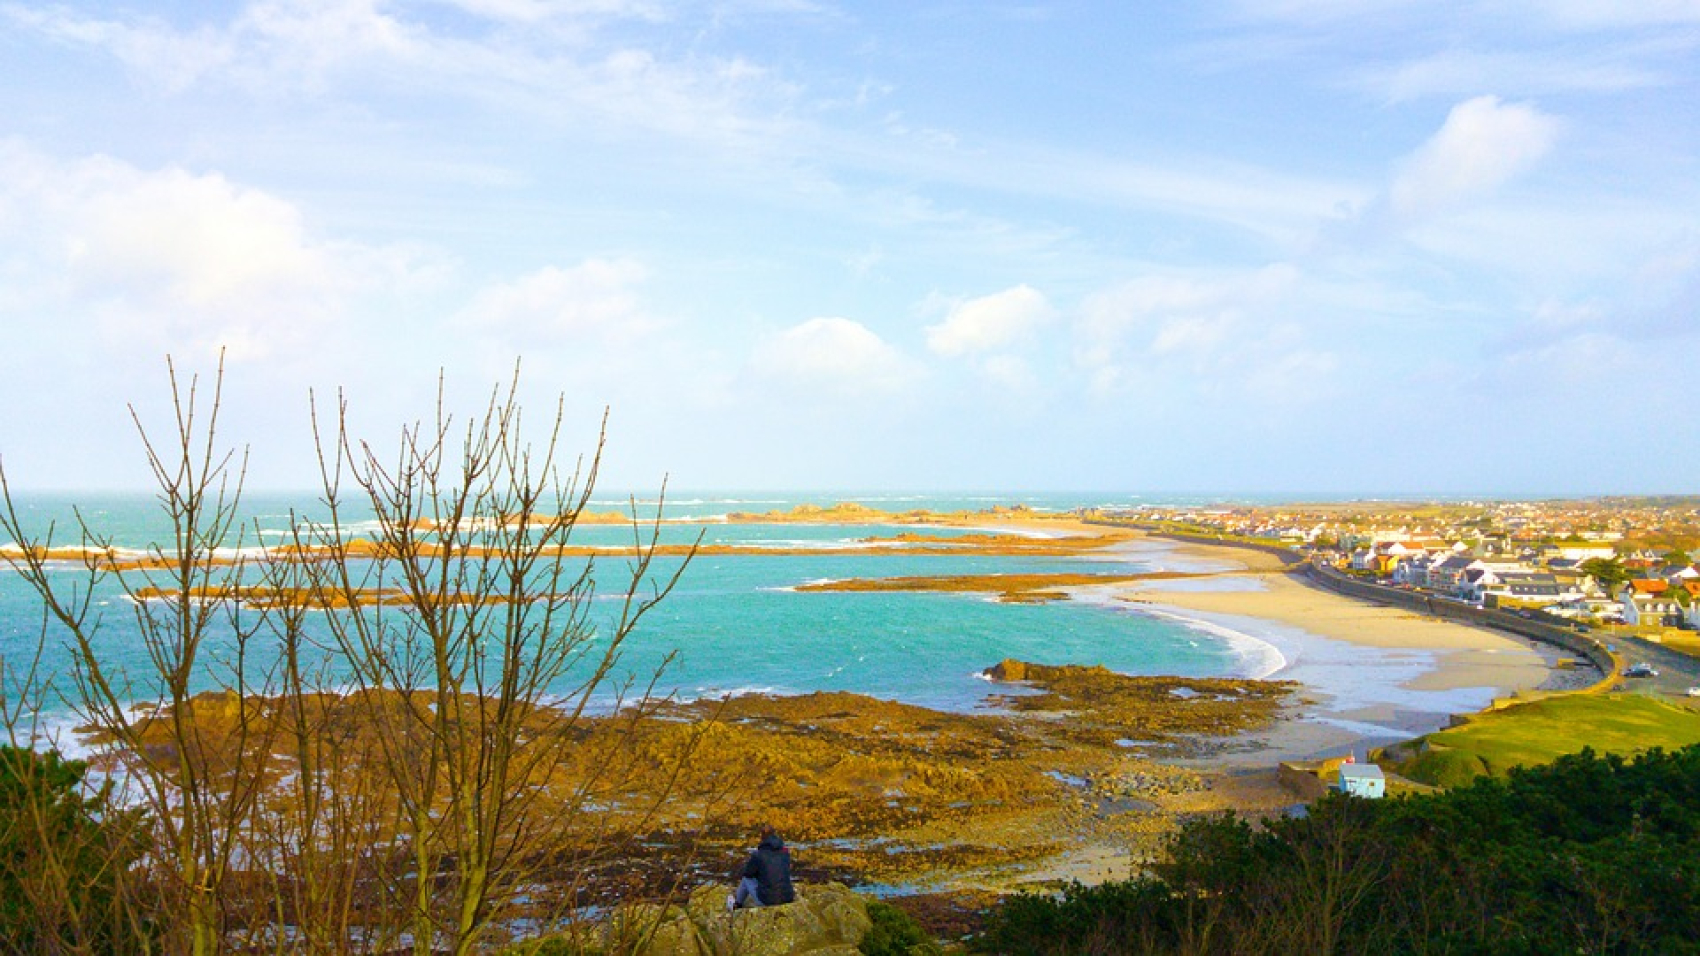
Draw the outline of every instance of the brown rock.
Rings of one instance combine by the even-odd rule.
[[[837,956],[852,956],[872,924],[863,900],[840,883],[798,886],[796,903],[726,911],[727,886],[699,887],[684,907],[635,904],[618,907],[607,921],[604,938],[608,951],[630,953],[634,956]]]

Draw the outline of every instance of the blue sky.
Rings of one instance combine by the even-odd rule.
[[[219,4],[0,4],[0,458],[14,487],[104,488],[147,482],[126,402],[164,429],[167,354],[186,372],[210,373],[225,351],[224,437],[251,446],[250,482],[263,488],[313,485],[307,396],[345,390],[356,429],[382,442],[432,409],[440,372],[453,407],[466,412],[521,359],[528,410],[541,427],[564,396],[568,443],[586,448],[604,405],[611,409],[604,484],[619,487],[951,489],[1535,494],[1699,491],[1700,448],[1691,425],[1700,313],[1700,1],[1455,3],[1280,0],[1186,4],[815,3],[804,0],[289,0]]]

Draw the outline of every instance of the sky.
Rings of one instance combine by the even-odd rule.
[[[171,379],[199,381],[202,416],[223,361],[218,441],[247,450],[250,488],[313,488],[320,480],[311,424],[345,401],[351,430],[381,450],[442,404],[462,423],[517,374],[529,434],[544,440],[559,407],[563,446],[588,453],[607,410],[604,488],[947,490],[1542,495],[1700,492],[1693,408],[1700,345],[1700,1],[1215,0],[1189,4],[762,0],[308,0],[30,4],[0,2],[0,466],[14,489],[146,488],[151,480],[137,426],[169,445],[173,431]]]

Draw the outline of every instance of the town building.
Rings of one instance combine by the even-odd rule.
[[[1372,763],[1362,763],[1348,762],[1340,765],[1336,787],[1338,791],[1351,795],[1372,799],[1379,799],[1385,796],[1385,776],[1380,767]]]

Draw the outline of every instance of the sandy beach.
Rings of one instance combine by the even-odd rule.
[[[1077,599],[1114,603],[1197,627],[1202,639],[1227,640],[1243,648],[1251,676],[1297,681],[1304,689],[1272,727],[1239,735],[1206,756],[1169,758],[1163,762],[1197,771],[1209,781],[1207,788],[1159,800],[1165,814],[1231,810],[1252,815],[1282,812],[1300,799],[1278,781],[1278,763],[1354,754],[1362,759],[1370,749],[1440,729],[1456,714],[1481,710],[1497,698],[1566,681],[1587,682],[1588,674],[1556,670],[1557,651],[1504,634],[1353,599],[1317,588],[1289,572],[1275,555],[1243,548],[1204,545],[1142,536],[1116,548],[1166,570],[1194,572],[1191,578],[1145,580],[1071,590]],[[1114,817],[1102,821],[1106,831],[1023,875],[1019,882],[1042,887],[1072,880],[1092,883],[1124,878],[1137,870],[1148,845],[1115,830]]]
[[[1194,543],[1135,534],[1111,548],[1118,560],[1131,558],[1151,566],[1153,575],[1136,580],[1062,588],[1074,599],[1164,618],[1197,630],[1200,642],[1225,642],[1241,654],[1243,676],[1293,681],[1303,688],[1271,726],[1225,738],[1196,755],[1159,757],[1162,763],[1199,774],[1204,786],[1153,798],[1156,815],[1101,809],[1080,826],[1078,845],[1037,865],[981,881],[971,874],[957,873],[956,887],[1052,886],[1072,880],[1090,883],[1127,877],[1141,866],[1154,845],[1143,831],[1157,816],[1230,810],[1254,815],[1283,812],[1300,799],[1278,781],[1278,763],[1354,754],[1444,728],[1454,714],[1476,711],[1517,692],[1590,680],[1587,673],[1556,669],[1557,651],[1510,635],[1346,597],[1315,587],[1289,571],[1275,555],[1250,549]],[[1058,520],[986,523],[1046,535],[1099,535],[1104,527]]]
[[[1497,698],[1551,684],[1556,651],[1507,634],[1352,599],[1319,588],[1288,572],[1276,556],[1249,549],[1145,538],[1126,546],[1164,567],[1209,572],[1203,577],[1135,582],[1113,587],[1113,599],[1208,630],[1231,632],[1268,645],[1281,655],[1279,664],[1264,676],[1296,680],[1307,687],[1306,703],[1262,741],[1269,749],[1251,758],[1267,764],[1277,759],[1328,756],[1404,739],[1442,728],[1452,714],[1481,710]]]
[[[1243,655],[1245,676],[1293,680],[1307,688],[1303,700],[1276,728],[1249,737],[1211,762],[1235,770],[1272,766],[1280,760],[1324,757],[1365,750],[1444,728],[1452,715],[1486,709],[1494,700],[1528,690],[1589,683],[1590,672],[1559,672],[1553,663],[1565,653],[1509,634],[1346,597],[1320,588],[1291,573],[1277,555],[1249,548],[1177,540],[1136,533],[1110,549],[1118,559],[1131,558],[1182,576],[1063,588],[1075,599],[1106,604],[1196,627],[1202,640],[1226,641]],[[1056,537],[1103,535],[1107,527],[1060,516],[1024,517],[1005,514],[975,523],[990,530]]]

